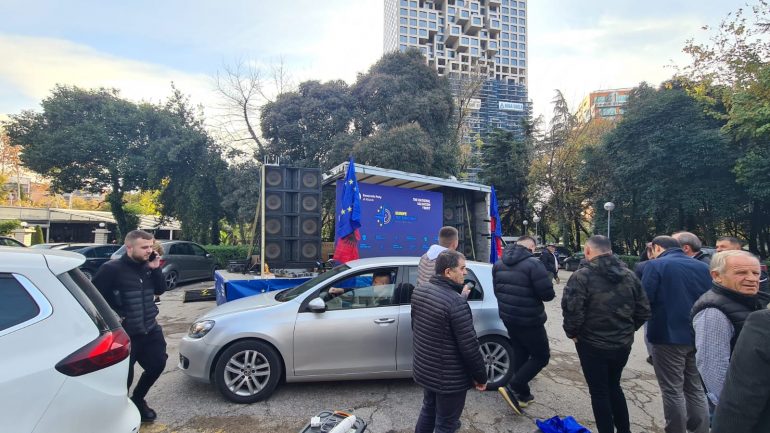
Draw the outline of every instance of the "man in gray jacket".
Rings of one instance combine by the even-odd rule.
[[[438,239],[439,243],[431,246],[428,250],[421,258],[418,265],[417,287],[427,282],[434,276],[435,264],[436,259],[441,252],[448,250],[456,250],[459,244],[459,235],[456,228],[449,226],[445,226],[440,229]],[[468,285],[461,288],[461,293],[466,300],[468,297],[471,289]]]

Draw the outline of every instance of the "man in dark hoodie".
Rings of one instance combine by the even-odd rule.
[[[530,391],[529,382],[548,364],[550,356],[548,338],[544,324],[547,318],[543,303],[551,300],[555,297],[551,277],[540,260],[533,256],[536,244],[532,237],[522,235],[515,244],[506,246],[502,258],[493,266],[493,284],[499,307],[499,314],[507,329],[514,354],[514,373],[508,385],[497,389],[506,401],[517,414],[534,399]]]
[[[459,419],[464,407],[467,390],[473,387],[480,391],[486,390],[487,375],[473,323],[472,314],[467,302],[459,295],[466,273],[465,257],[460,253],[452,250],[445,250],[437,255],[435,261],[435,274],[426,283],[418,285],[411,298],[411,324],[413,332],[413,351],[414,355],[413,378],[424,390],[423,404],[415,429],[415,433],[452,433],[459,429]]]
[[[620,384],[621,375],[629,356],[634,339],[634,334],[650,316],[649,302],[638,278],[612,254],[610,241],[606,236],[596,235],[588,239],[584,248],[585,257],[590,263],[572,274],[565,288],[562,300],[563,327],[568,337],[574,340],[585,378],[588,385],[597,429],[599,433],[630,433],[630,422],[626,400]]]

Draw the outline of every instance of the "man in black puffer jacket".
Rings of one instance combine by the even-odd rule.
[[[131,399],[139,410],[142,422],[150,422],[155,420],[158,414],[146,404],[145,397],[151,387],[163,372],[167,359],[166,344],[161,327],[155,319],[159,312],[154,302],[154,296],[162,294],[165,290],[165,283],[160,267],[160,257],[153,252],[154,236],[138,229],[128,233],[125,238],[126,252],[120,259],[110,261],[101,266],[92,281],[121,319],[123,327],[131,338],[131,349],[128,380],[128,388],[133,383],[133,366],[137,361],[144,370],[133,392]]]
[[[424,400],[415,431],[417,433],[453,433],[460,427],[459,419],[464,407],[467,390],[473,387],[481,391],[486,390],[487,374],[474,327],[470,308],[460,293],[466,273],[465,260],[461,253],[451,250],[445,250],[438,255],[435,261],[435,274],[427,283],[421,284],[414,290],[411,300],[411,315],[413,335],[413,374],[415,382],[424,388]]]
[[[495,263],[493,270],[493,284],[499,307],[499,314],[507,329],[514,354],[514,374],[509,384],[497,389],[516,413],[521,414],[521,407],[525,407],[534,400],[528,383],[548,364],[550,353],[547,333],[544,325],[547,319],[543,303],[552,300],[555,296],[550,275],[546,270],[542,262],[533,256],[535,248],[535,240],[528,236],[521,236],[515,244],[506,246],[501,260]]]
[[[585,378],[588,385],[598,433],[614,433],[616,428],[618,433],[630,433],[630,423],[626,400],[620,384],[621,375],[629,356],[634,339],[634,334],[650,316],[650,306],[639,279],[612,254],[610,240],[604,236],[596,235],[587,240],[584,250],[588,265],[573,273],[566,285],[562,299],[563,327],[568,337],[574,340]]]

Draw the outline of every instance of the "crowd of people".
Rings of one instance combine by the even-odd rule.
[[[649,244],[641,262],[632,270],[613,253],[609,238],[599,235],[590,237],[584,246],[585,259],[566,283],[561,301],[564,333],[573,340],[590,395],[597,433],[630,433],[631,422],[621,380],[637,330],[646,324],[645,340],[662,396],[665,433],[757,433],[770,431],[770,317],[767,275],[756,256],[744,250],[738,238],[720,237],[714,257],[704,254],[698,236],[684,231],[668,236],[656,236]],[[455,251],[457,234],[445,226],[440,242],[420,259],[420,280],[412,298],[412,315],[415,381],[424,388],[424,399],[415,432],[457,432],[468,388],[485,390],[487,380],[469,307],[461,294],[465,272],[465,257]],[[558,277],[558,263],[550,247],[537,259],[534,254],[537,241],[525,235],[504,249],[501,259],[493,267],[493,287],[514,354],[510,382],[497,390],[516,415],[535,400],[529,384],[550,360],[544,303],[555,299],[553,280]]]

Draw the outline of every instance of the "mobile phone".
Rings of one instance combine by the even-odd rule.
[[[151,262],[155,260],[158,256],[156,252],[152,252],[150,255],[148,260]]]

